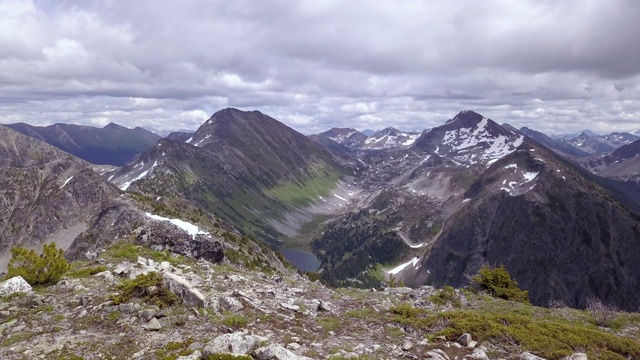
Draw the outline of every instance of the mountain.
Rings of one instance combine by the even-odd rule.
[[[464,286],[482,264],[505,265],[536,304],[546,305],[551,301],[561,301],[573,307],[584,307],[588,298],[598,298],[609,304],[632,310],[640,305],[632,294],[638,291],[640,254],[637,245],[640,240],[640,188],[631,184],[610,181],[593,175],[534,140],[502,126],[471,111],[463,111],[444,125],[425,132],[409,149],[370,151],[360,158],[368,168],[356,181],[362,190],[353,210],[326,222],[313,236],[312,248],[323,262],[319,277],[335,285],[372,286],[380,276],[376,263],[387,265],[402,263],[391,274],[405,284],[413,286],[424,284]]]
[[[602,176],[626,180],[633,179],[631,180],[640,181],[640,139],[633,142],[622,146],[614,151],[610,154],[590,159],[584,164],[586,168],[595,173]]]
[[[107,183],[91,169],[89,164],[45,143],[23,135],[6,126],[0,126],[0,200],[3,205],[0,215],[0,251],[3,255],[0,268],[5,267],[9,249],[16,245],[37,246],[46,241],[57,241],[65,250],[79,233],[87,229],[92,216],[98,213],[105,202],[118,197],[118,191]]]
[[[313,250],[323,262],[320,275],[323,280],[333,285],[372,286],[379,280],[374,264],[390,264],[414,253],[423,251],[439,236],[447,219],[462,199],[462,195],[471,184],[488,166],[517,149],[524,140],[524,136],[506,129],[491,120],[471,111],[464,111],[443,125],[425,132],[409,148],[394,150],[369,150],[359,159],[367,167],[354,182],[362,192],[353,205],[355,209],[326,222],[318,231],[311,235]]]
[[[361,132],[361,133],[367,136],[370,136],[376,133],[376,131],[370,129],[366,129],[362,131]],[[637,131],[640,132],[640,130]]]
[[[524,137],[516,132],[509,130],[473,111],[464,110],[444,125],[423,133],[415,142],[413,147],[440,157],[445,157],[458,165],[465,165],[469,166],[478,164],[487,165],[515,150],[522,142]]]
[[[4,126],[0,126],[0,201],[4,205],[0,211],[0,273],[6,269],[12,247],[19,246],[38,249],[45,243],[54,242],[65,251],[64,256],[70,260],[91,260],[116,242],[129,241],[136,244],[161,249],[192,258],[216,262],[222,261],[225,252],[234,262],[257,269],[283,269],[282,264],[276,254],[266,247],[240,235],[235,229],[223,221],[192,206],[184,200],[153,198],[139,194],[135,195],[123,194],[100,175],[93,171],[90,164],[43,142],[24,135]]]
[[[284,235],[294,234],[304,221],[308,221],[310,213],[332,211],[345,203],[349,197],[347,190],[341,190],[341,178],[351,172],[336,161],[332,155],[319,144],[272,118],[257,111],[246,112],[229,108],[217,112],[199,128],[186,143],[163,139],[153,148],[109,176],[109,180],[124,190],[131,190],[159,196],[184,198],[201,208],[225,219],[246,233],[256,235],[270,242],[275,242]],[[333,199],[331,192],[343,194]]]
[[[194,133],[192,132],[184,131],[180,131],[178,132],[172,132],[165,137],[172,140],[174,140],[184,142],[188,140],[192,137]]]
[[[540,132],[530,129],[526,127],[522,127],[519,131],[523,134],[535,140],[548,148],[553,150],[562,155],[566,157],[584,157],[592,155],[585,151],[580,150],[562,139],[554,139]]]
[[[400,273],[402,280],[411,285],[426,284],[462,286],[469,281],[468,276],[474,274],[482,264],[504,265],[517,280],[521,287],[528,290],[533,304],[545,305],[552,301],[561,301],[573,307],[585,307],[588,298],[596,298],[626,309],[638,309],[640,302],[633,294],[640,290],[640,250],[637,245],[640,240],[640,215],[637,211],[640,198],[630,199],[614,187],[535,142],[525,138],[515,151],[498,159],[469,186],[458,203],[458,207],[445,219],[442,231],[429,250],[416,260],[413,266]]]
[[[367,138],[367,136],[360,132],[354,129],[348,128],[333,128],[325,132],[319,134],[320,137],[324,137],[328,138],[341,145],[345,146],[349,148],[355,148],[360,146]]]
[[[56,124],[44,127],[34,126],[22,123],[5,125],[12,129],[29,136],[45,142],[91,163],[120,166],[129,161],[137,154],[145,151],[154,146],[161,137],[139,127],[133,129],[129,129],[113,123],[108,124],[103,128],[66,124]]]
[[[616,148],[629,144],[635,141],[640,139],[640,137],[629,133],[621,132],[612,132],[614,133],[607,134],[600,137],[603,141],[612,146]]]
[[[357,146],[360,149],[372,150],[379,149],[397,149],[409,147],[420,135],[420,133],[410,132],[403,132],[391,127],[388,127],[369,136]]]
[[[587,130],[575,135],[567,135],[560,137],[561,141],[569,143],[574,147],[593,155],[600,155],[608,153],[618,148],[623,145],[628,144],[640,138],[634,134],[616,132],[604,135],[599,135]]]

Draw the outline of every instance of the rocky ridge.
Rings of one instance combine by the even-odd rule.
[[[133,246],[125,253],[120,249],[109,248],[90,263],[76,263],[69,276],[53,286],[37,289],[35,294],[16,293],[2,298],[0,302],[0,356],[4,359],[43,358],[74,358],[93,359],[106,358],[153,359],[161,358],[202,359],[218,353],[248,354],[255,359],[436,359],[440,360],[505,358],[538,359],[526,349],[505,342],[476,339],[469,333],[452,336],[438,335],[438,328],[429,329],[405,324],[397,316],[399,307],[409,306],[443,314],[461,307],[470,310],[487,302],[487,297],[459,291],[445,302],[438,300],[442,292],[431,287],[407,288],[387,288],[382,291],[349,289],[331,289],[289,270],[270,273],[252,271],[225,261],[217,264]],[[158,306],[142,297],[119,303],[114,302],[124,283],[134,281],[139,275],[160,273],[163,286],[180,297],[180,303],[172,306]],[[575,313],[581,319],[586,318],[579,312]]]

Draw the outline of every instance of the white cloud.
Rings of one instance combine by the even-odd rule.
[[[307,134],[346,124],[357,128],[394,126],[404,130],[422,129],[441,124],[462,109],[473,109],[499,121],[549,132],[570,132],[586,128],[626,130],[640,129],[640,50],[634,37],[640,32],[639,4],[628,1],[579,1],[547,2],[535,1],[449,2],[427,1],[341,1],[299,2],[282,0],[264,1],[157,1],[113,2],[4,0],[0,4],[0,123],[21,121],[39,124],[62,122],[97,124],[113,121],[129,126],[149,126],[161,129],[195,128],[213,112],[227,106],[260,110]]]

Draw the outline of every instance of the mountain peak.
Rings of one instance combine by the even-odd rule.
[[[454,118],[447,121],[446,124],[457,122],[461,122],[464,128],[465,127],[473,126],[482,121],[485,117],[478,113],[471,110],[463,110],[454,117]]]
[[[105,126],[104,125],[104,129],[110,129],[114,130],[119,129],[127,129],[125,127],[113,122],[111,122]]]

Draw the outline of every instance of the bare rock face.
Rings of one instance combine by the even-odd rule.
[[[11,295],[15,293],[21,292],[26,293],[33,293],[33,289],[21,276],[17,276],[0,283],[0,297],[5,296]]]
[[[136,241],[149,246],[152,248],[167,249],[172,252],[197,259],[202,259],[214,263],[221,262],[224,258],[224,251],[222,243],[209,235],[198,234],[193,237],[175,226],[160,222],[152,222],[141,229]]]
[[[74,242],[65,254],[69,260],[86,260],[87,253],[101,249],[107,246],[116,239],[125,239],[133,235],[138,243],[148,246],[156,250],[168,250],[174,253],[197,259],[203,259],[215,264],[224,260],[224,247],[221,241],[209,235],[200,234],[192,236],[176,226],[164,221],[152,221],[140,211],[128,204],[120,201],[115,201],[106,206],[95,218],[89,229],[76,238]]]

